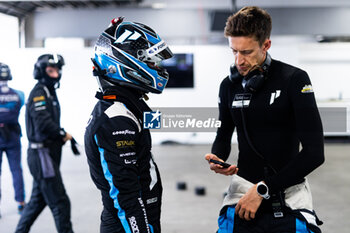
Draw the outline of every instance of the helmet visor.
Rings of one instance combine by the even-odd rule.
[[[160,41],[160,42],[154,45],[146,50],[146,59],[144,59],[148,62],[159,62],[166,59],[170,58],[174,55],[173,54],[167,45],[164,41]]]

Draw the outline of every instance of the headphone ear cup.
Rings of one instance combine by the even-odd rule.
[[[230,69],[229,80],[233,83],[235,83],[242,80],[243,77],[240,75],[234,63],[232,65],[231,63]]]
[[[253,92],[257,92],[263,86],[265,79],[265,77],[263,73],[259,73],[252,76],[252,77],[248,79],[244,87],[245,91]]]
[[[267,52],[266,58],[262,66],[258,69],[254,69],[253,71],[249,72],[247,76],[245,78],[247,81],[244,88],[245,91],[254,92],[256,92],[261,89],[265,81],[268,77],[268,71],[271,64],[271,56]]]
[[[36,63],[34,66],[34,70],[33,73],[34,79],[40,79],[42,76],[40,66],[39,67]]]

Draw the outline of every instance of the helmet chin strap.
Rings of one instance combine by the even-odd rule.
[[[2,80],[0,82],[0,86],[7,86],[8,85],[8,81]]]
[[[59,81],[54,84],[54,88],[57,89],[60,87],[60,82]]]
[[[58,89],[60,86],[60,81],[58,78],[57,80],[52,78],[46,77],[42,77],[40,80],[40,82],[47,86],[49,88]]]
[[[99,76],[95,76],[99,87],[99,90],[103,93],[104,90],[100,81],[100,77]]]
[[[2,92],[5,93],[9,92],[10,89],[7,84],[7,81],[0,81],[0,87]]]

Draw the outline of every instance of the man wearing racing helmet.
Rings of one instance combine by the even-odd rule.
[[[60,123],[60,106],[57,97],[56,92],[61,76],[61,71],[64,61],[62,55],[52,54],[44,54],[39,57],[34,67],[34,77],[38,82],[30,93],[26,108],[26,124],[27,136],[29,141],[28,150],[28,165],[33,178],[33,185],[31,197],[29,202],[25,208],[17,226],[16,233],[29,232],[30,228],[43,209],[48,205],[53,215],[58,232],[66,233],[73,232],[70,217],[70,202],[65,190],[59,168],[61,159],[62,146],[67,140],[72,140],[72,136],[61,128]]]
[[[0,63],[0,180],[1,176],[2,152],[7,152],[6,153],[13,179],[13,184],[15,192],[15,199],[18,203],[18,210],[20,214],[23,211],[25,198],[24,184],[21,163],[21,144],[20,140],[21,134],[21,128],[18,121],[20,110],[24,103],[24,92],[13,89],[8,86],[8,81],[12,79],[11,71],[7,65],[3,63]],[[0,200],[1,198],[1,179],[0,181]],[[1,219],[1,212],[0,217]]]
[[[159,172],[151,152],[151,137],[148,129],[143,128],[143,113],[151,110],[143,100],[148,92],[161,94],[168,81],[168,74],[165,69],[159,68],[156,63],[172,57],[172,53],[165,43],[154,30],[140,23],[128,22],[123,22],[123,18],[113,19],[111,25],[100,35],[95,46],[94,69],[93,73],[97,78],[101,90],[95,95],[99,100],[92,113],[85,134],[85,149],[92,179],[97,187],[101,191],[104,208],[102,212],[100,229],[101,233],[138,232],[160,232],[160,215],[162,188]]]

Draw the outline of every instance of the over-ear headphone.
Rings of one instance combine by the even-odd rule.
[[[232,83],[242,82],[243,78],[246,80],[245,87],[244,85],[244,90],[250,92],[257,92],[262,86],[264,82],[267,78],[267,73],[269,68],[271,64],[271,57],[267,52],[266,57],[266,58],[263,64],[250,72],[245,76],[243,77],[238,71],[234,63],[230,67],[230,71],[229,78]]]
[[[38,80],[42,78],[43,77],[43,73],[42,75],[40,64],[38,64],[37,61],[34,65],[34,68],[33,73],[34,79],[38,79]]]

